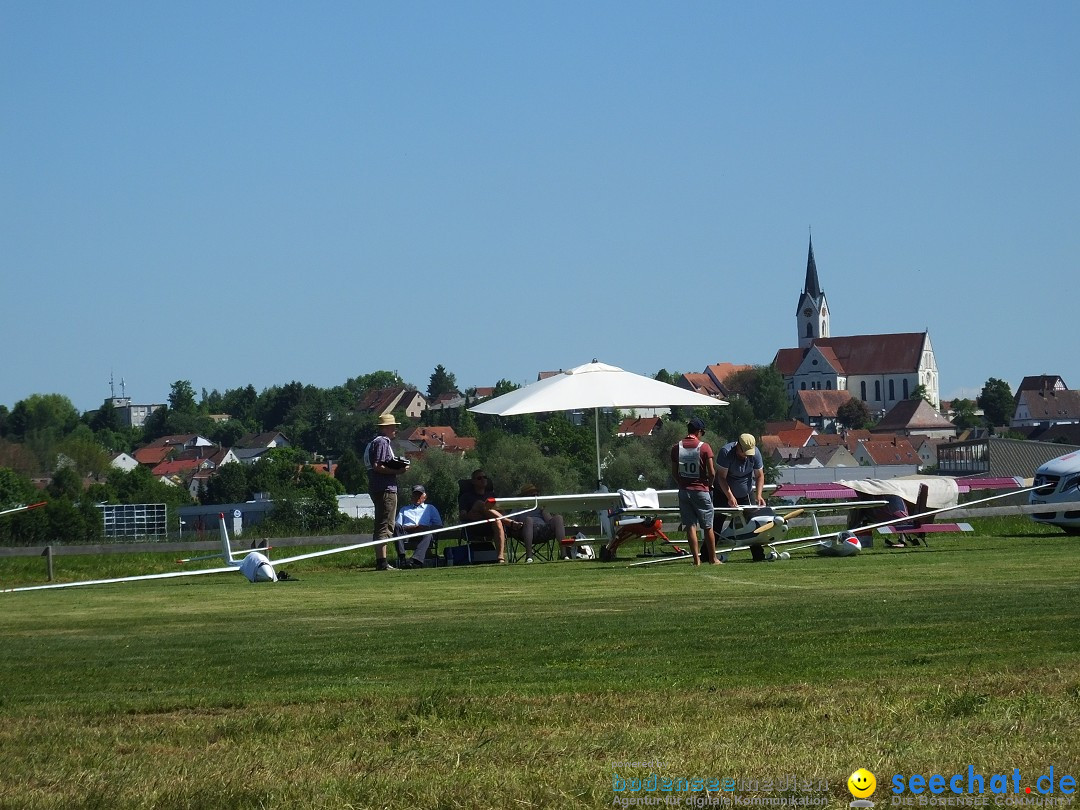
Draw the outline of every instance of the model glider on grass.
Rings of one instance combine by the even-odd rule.
[[[177,562],[184,563],[221,558],[226,564],[216,568],[188,570],[122,577],[0,589],[0,593],[7,593],[91,586],[142,581],[169,579],[238,572],[251,583],[274,582],[291,578],[283,571],[279,572],[278,567],[310,559],[349,552],[371,547],[393,541],[384,539],[374,540],[271,560],[267,555],[268,548],[246,551],[234,551],[231,545],[223,514],[219,514],[219,531],[221,543],[221,553],[206,557],[188,558]],[[453,525],[431,530],[431,534],[450,531],[489,522],[489,519],[470,523]],[[503,517],[512,517],[522,513],[517,512]]]

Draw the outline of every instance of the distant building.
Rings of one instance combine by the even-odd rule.
[[[277,430],[257,434],[251,433],[241,436],[234,444],[234,448],[266,450],[280,448],[286,448],[291,446],[290,440],[282,433]]]
[[[937,449],[938,474],[960,476],[1004,476],[1028,478],[1033,476],[1036,469],[1044,463],[1067,453],[1080,449],[1080,446],[1057,443],[1003,438],[992,436],[982,438],[939,445]]]
[[[686,373],[680,376],[676,383],[679,387],[709,396],[726,399],[730,397],[730,391],[727,385],[729,378],[737,372],[752,369],[752,365],[738,365],[724,362],[709,365],[702,373]]]
[[[798,336],[798,348],[779,349],[772,364],[784,377],[790,400],[795,401],[797,392],[806,390],[845,391],[865,402],[872,413],[884,413],[909,396],[921,385],[934,408],[940,404],[938,374],[934,352],[928,332],[831,337],[831,315],[824,292],[820,284],[811,240],[808,255],[806,274],[796,313]]]
[[[133,469],[139,466],[139,462],[132,456],[126,453],[121,452],[114,456],[110,461],[110,465],[125,472],[129,472]]]
[[[424,396],[417,391],[403,386],[395,387],[368,391],[355,408],[359,412],[366,412],[378,416],[391,413],[395,411],[403,411],[408,418],[419,418],[427,407],[427,402]]]
[[[111,405],[118,416],[122,425],[128,428],[140,428],[144,426],[152,413],[167,406],[163,404],[133,404],[130,397],[110,397],[104,401],[104,405]]]
[[[797,390],[791,412],[793,417],[811,426],[820,432],[836,432],[838,428],[837,412],[840,407],[853,398],[850,392],[842,390]]]
[[[957,430],[955,425],[943,417],[922,398],[903,400],[895,405],[871,430],[874,434],[886,433],[910,436],[915,434],[936,438],[952,438],[956,436]]]
[[[1014,428],[1035,427],[1047,428],[1054,426],[1080,423],[1080,391],[1056,389],[1021,390],[1016,397],[1016,409],[1009,425]]]

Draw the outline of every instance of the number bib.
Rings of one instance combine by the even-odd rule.
[[[686,448],[680,441],[678,452],[678,472],[680,477],[689,480],[698,480],[701,476],[701,464],[700,443],[691,448]]]

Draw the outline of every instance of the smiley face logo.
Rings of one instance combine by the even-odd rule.
[[[864,799],[873,794],[876,788],[876,779],[873,773],[864,768],[860,768],[851,774],[847,782],[847,786],[852,795],[857,799]]]

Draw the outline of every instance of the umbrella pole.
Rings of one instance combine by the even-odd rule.
[[[599,408],[594,408],[594,430],[596,446],[597,470],[597,488],[599,491],[602,486],[599,433],[599,421],[598,417],[599,413]]]

